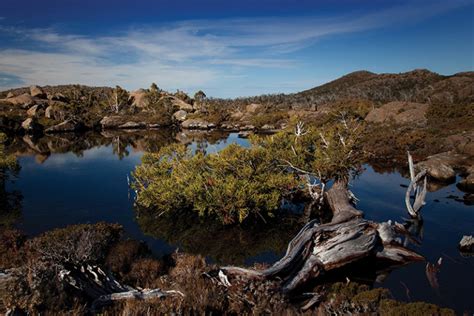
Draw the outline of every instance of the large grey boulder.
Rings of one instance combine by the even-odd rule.
[[[21,126],[25,131],[27,133],[32,134],[41,132],[43,130],[43,126],[36,121],[36,119],[32,118],[27,118],[26,120],[22,122]]]
[[[70,119],[63,122],[59,124],[53,126],[45,130],[46,133],[57,133],[72,132],[76,132],[84,129],[84,124],[80,121],[74,119]]]
[[[44,92],[42,88],[36,85],[32,85],[34,86],[30,86],[30,96],[38,98],[43,99],[47,98],[47,94]]]

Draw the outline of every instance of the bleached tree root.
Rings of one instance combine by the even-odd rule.
[[[233,267],[223,267],[220,271],[229,283],[227,276],[237,275],[252,278],[281,280],[281,287],[283,292],[288,293],[317,278],[327,272],[350,264],[365,258],[372,258],[393,265],[402,265],[414,261],[420,261],[425,260],[422,256],[403,246],[402,241],[409,234],[401,224],[389,222],[377,223],[363,219],[363,213],[351,204],[351,195],[347,189],[347,183],[337,180],[325,195],[326,202],[332,211],[333,215],[331,222],[319,225],[313,220],[306,224],[289,244],[285,255],[277,262],[266,270],[258,271]]]

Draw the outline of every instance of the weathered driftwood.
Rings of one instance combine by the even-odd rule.
[[[184,296],[181,292],[173,290],[168,291],[159,289],[138,289],[125,285],[120,284],[114,277],[97,266],[86,265],[76,269],[61,270],[59,274],[60,278],[65,282],[78,290],[92,300],[91,310],[95,310],[108,305],[116,301],[131,299],[145,300],[155,298],[160,298],[177,295]]]
[[[352,205],[351,196],[347,188],[347,183],[343,181],[336,181],[330,189],[325,193],[325,199],[333,214],[331,222],[319,225],[313,220],[306,224],[289,244],[285,255],[271,267],[262,271],[232,267],[223,267],[219,272],[226,276],[239,275],[250,278],[282,280],[282,291],[287,292],[292,291],[309,281],[317,278],[326,272],[342,267],[359,260],[370,257],[376,260],[382,260],[388,264],[399,265],[414,261],[425,260],[422,256],[403,246],[402,238],[409,234],[402,224],[390,222],[378,223],[363,219],[363,213]],[[230,284],[229,277],[225,281]]]
[[[421,170],[416,176],[412,157],[409,152],[407,152],[408,158],[410,177],[410,183],[407,189],[405,197],[405,202],[408,212],[412,218],[416,218],[420,219],[421,217],[420,211],[422,207],[425,203],[425,199],[427,191],[427,170]],[[414,191],[414,202],[412,206],[411,202],[411,195]],[[423,184],[419,183],[423,180]]]

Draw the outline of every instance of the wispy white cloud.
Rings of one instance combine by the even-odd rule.
[[[26,84],[43,84],[80,83],[92,85],[110,85],[119,84],[131,89],[146,86],[155,81],[165,88],[170,89],[180,88],[190,90],[208,86],[215,86],[217,82],[229,76],[229,69],[235,70],[232,76],[240,76],[236,69],[242,72],[250,68],[278,68],[299,66],[299,62],[290,53],[315,44],[323,38],[351,32],[359,32],[428,18],[466,4],[466,0],[444,2],[429,2],[418,1],[413,4],[387,9],[377,12],[328,17],[249,18],[217,20],[199,20],[178,22],[162,26],[135,28],[114,35],[104,36],[89,36],[74,34],[66,34],[54,29],[22,29],[0,25],[0,36],[7,33],[18,41],[29,43],[29,49],[12,47],[0,49],[0,68],[2,72],[19,77]],[[9,88],[0,81],[0,88]]]

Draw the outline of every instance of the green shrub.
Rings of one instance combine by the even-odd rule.
[[[155,154],[145,154],[141,163],[133,173],[134,179],[133,187],[137,190],[137,203],[147,208],[153,207],[160,214],[172,213],[177,210],[190,209],[202,216],[218,217],[224,224],[243,222],[249,215],[258,216],[272,216],[279,207],[282,199],[297,183],[293,175],[284,172],[277,161],[271,156],[271,152],[258,146],[244,148],[237,145],[230,145],[220,152],[215,154],[205,155],[199,152],[194,155],[183,145],[173,145],[164,148]]]

